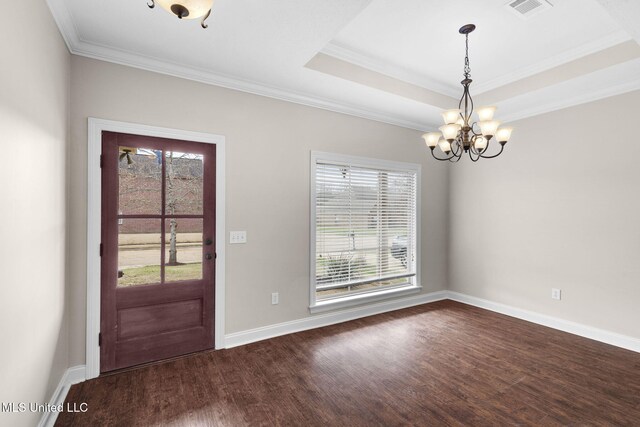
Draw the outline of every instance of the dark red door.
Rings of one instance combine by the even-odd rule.
[[[101,273],[101,372],[122,368],[214,347],[215,229],[215,172],[216,158],[215,145],[160,138],[108,132],[102,134],[102,250]]]

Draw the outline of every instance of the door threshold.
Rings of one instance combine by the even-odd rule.
[[[106,372],[101,372],[98,377],[101,378],[124,373],[133,371],[151,366],[160,365],[182,359],[187,358],[192,356],[216,351],[215,347],[214,348],[207,349],[184,354],[164,359],[162,359],[132,366],[118,369]]]

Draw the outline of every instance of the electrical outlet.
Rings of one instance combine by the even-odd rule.
[[[279,302],[279,293],[275,292],[271,294],[271,301],[272,305],[277,305]]]
[[[230,238],[229,243],[232,244],[243,244],[247,242],[246,231],[231,231],[230,234]]]
[[[561,300],[561,289],[553,288],[552,287],[551,294],[551,298],[557,300]]]

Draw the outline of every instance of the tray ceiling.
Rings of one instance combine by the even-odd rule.
[[[159,8],[150,11],[145,0],[47,0],[51,10],[72,53],[249,92],[423,130],[431,129],[440,122],[439,110],[457,105],[464,54],[464,38],[456,32],[461,25],[471,22],[479,27],[470,37],[470,56],[473,80],[472,92],[488,102],[496,102],[503,109],[500,116],[511,120],[640,88],[640,47],[629,32],[628,15],[624,8],[625,0],[550,0],[554,6],[525,21],[506,9],[504,0],[398,0],[216,0],[207,30],[200,29],[198,22],[180,21]]]

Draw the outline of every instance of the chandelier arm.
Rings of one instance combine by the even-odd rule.
[[[482,157],[482,153],[484,153],[488,151],[490,143],[490,140],[487,140],[487,144],[484,149],[480,151],[475,148],[475,142],[477,138],[482,136],[481,134],[477,134],[473,131],[474,135],[472,139],[473,143],[471,145],[472,150],[473,148],[474,153]]]
[[[211,13],[211,9],[209,9],[209,10],[203,18],[202,17],[201,23],[201,27],[204,29],[208,28],[208,24],[205,23],[205,22],[209,17]]]
[[[434,150],[430,150],[433,157],[435,159],[439,161],[449,161],[454,157],[456,157],[452,154],[450,157],[444,158],[439,158],[436,156],[435,155]]]
[[[147,4],[149,8],[153,9],[155,6],[155,0],[150,0],[149,4],[148,2]]]
[[[457,138],[451,145],[451,149],[452,153],[456,156],[460,156],[463,150],[461,147],[461,143],[459,138]]]
[[[456,156],[455,155],[455,160],[452,159],[448,160],[452,163],[456,163],[462,158],[462,154],[463,154],[461,151],[460,155]]]
[[[464,115],[463,117],[465,124],[468,124],[473,113],[474,105],[470,92],[469,87],[472,82],[471,78],[471,71],[469,59],[469,33],[476,27],[472,27],[469,31],[464,32],[465,36],[465,49],[464,72],[464,80],[461,82],[464,88],[462,97],[457,108],[461,109],[464,100]]]
[[[471,140],[473,141],[470,146],[470,150],[469,151],[476,155],[480,155],[481,154],[475,147],[475,140]]]
[[[459,102],[458,107],[461,111],[461,115],[465,123],[468,123],[471,117],[473,110],[473,102],[470,96],[468,84],[463,84],[463,94]],[[468,111],[469,101],[471,102],[471,111],[467,114]],[[463,100],[464,102],[464,115],[462,112]]]
[[[504,148],[504,145],[501,145],[500,151],[497,154],[489,156],[480,155],[480,157],[487,159],[495,158],[499,156],[503,152]],[[488,148],[488,145],[487,146]]]
[[[469,34],[475,30],[476,26],[472,24],[467,24],[459,29],[459,33],[465,35],[464,79],[460,82],[463,87],[463,92],[458,104],[458,113],[459,119],[454,123],[458,125],[458,133],[454,139],[446,139],[449,150],[446,154],[448,158],[438,158],[433,151],[435,147],[431,147],[432,156],[437,160],[454,163],[458,162],[467,152],[472,162],[476,162],[481,158],[491,159],[497,157],[502,154],[506,141],[497,141],[500,145],[499,151],[495,154],[491,155],[484,155],[490,151],[490,147],[493,136],[484,136],[482,132],[482,128],[477,121],[472,121],[472,117],[475,107],[474,101],[471,94],[470,87],[473,81],[471,78],[471,70],[469,58]],[[446,133],[447,137],[453,129],[449,127],[454,125],[450,121],[451,117],[451,109],[442,114],[445,116],[445,123],[448,128]],[[485,147],[478,148],[476,144],[480,145]],[[509,129],[507,137],[510,135],[511,129]],[[427,139],[430,144],[431,139]],[[478,140],[483,143],[478,144]]]
[[[476,150],[475,143],[477,138],[478,137],[474,135],[471,139],[471,142],[469,152],[469,156],[473,162],[477,162],[480,158],[481,157],[481,153],[477,148]],[[477,156],[474,160],[473,155]]]

